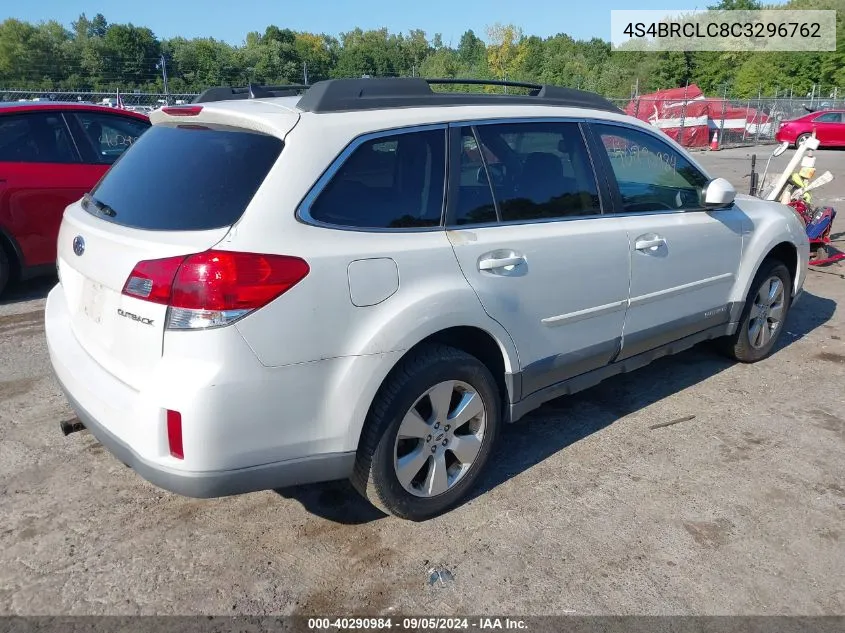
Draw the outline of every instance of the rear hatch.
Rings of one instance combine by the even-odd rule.
[[[268,104],[255,102],[198,107],[170,108],[117,161],[89,195],[66,208],[58,240],[58,269],[70,316],[72,330],[80,344],[104,368],[132,388],[141,389],[161,357],[169,313],[168,277],[172,281],[182,263],[189,261],[192,254],[203,253],[221,241],[246,210],[282,151],[284,135],[297,123],[297,113]],[[207,261],[194,261],[193,274],[210,269]]]

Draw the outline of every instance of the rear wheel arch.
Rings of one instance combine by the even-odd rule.
[[[502,409],[505,413],[509,410],[508,400],[520,395],[512,393],[512,387],[506,378],[508,366],[518,367],[517,359],[507,359],[508,349],[493,334],[477,326],[455,326],[442,329],[425,336],[396,357],[390,368],[376,385],[369,401],[361,412],[363,415],[357,428],[349,429],[352,434],[350,438],[356,446],[360,444],[365,418],[369,416],[378,395],[407,358],[426,346],[443,345],[460,350],[478,359],[492,373],[500,393]]]
[[[480,328],[473,326],[456,326],[439,331],[426,337],[406,352],[404,356],[425,345],[434,344],[441,344],[458,349],[476,358],[484,364],[494,377],[503,399],[503,407],[507,405],[509,400],[514,398],[513,388],[506,379],[506,350],[492,334]],[[513,362],[511,366],[517,365]]]

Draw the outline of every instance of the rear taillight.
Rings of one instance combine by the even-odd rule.
[[[140,262],[134,269],[124,285],[123,294],[140,299],[169,306],[167,324],[168,329],[196,329],[227,325],[272,301],[302,280],[310,271],[308,264],[300,258],[287,256],[211,250],[197,254]]]
[[[173,280],[179,267],[186,257],[181,256],[170,258],[145,261],[139,262],[135,267],[127,280],[123,289],[123,294],[146,300],[155,303],[167,305],[170,299]]]

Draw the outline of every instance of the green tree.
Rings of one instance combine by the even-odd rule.
[[[104,83],[118,86],[122,83],[133,85],[142,85],[154,79],[157,74],[156,65],[160,55],[161,45],[150,29],[129,24],[125,25],[111,24],[102,39],[103,66],[102,70]]]
[[[487,57],[490,68],[498,79],[512,78],[518,73],[518,69],[523,65],[526,52],[520,45],[524,37],[521,28],[514,25],[502,25],[497,23],[487,28],[489,41],[487,48]]]
[[[336,63],[339,44],[336,39],[326,35],[317,35],[309,33],[296,33],[294,45],[298,58],[306,65],[309,83],[329,78],[332,69]]]
[[[670,88],[681,87],[694,82],[694,57],[692,52],[684,51],[667,51],[656,53],[650,53],[657,56],[657,61],[653,83],[660,88]]]
[[[483,41],[474,34],[473,30],[467,30],[461,37],[457,52],[461,63],[470,68],[486,63],[486,47]]]

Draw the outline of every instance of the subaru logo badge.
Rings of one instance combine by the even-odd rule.
[[[85,242],[82,236],[78,235],[74,238],[72,246],[73,251],[77,256],[81,256],[85,250]]]

